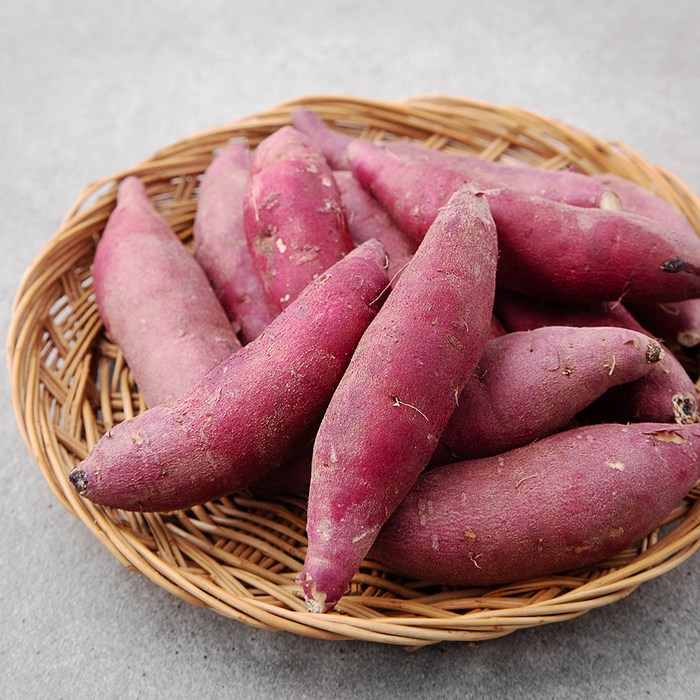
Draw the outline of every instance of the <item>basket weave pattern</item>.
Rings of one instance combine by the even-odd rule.
[[[88,186],[65,217],[63,224],[26,272],[16,296],[8,342],[8,358],[16,417],[22,437],[60,503],[77,516],[121,562],[181,598],[256,627],[327,639],[357,639],[415,647],[442,641],[484,640],[505,635],[521,628],[566,620],[625,597],[643,582],[674,568],[700,547],[700,485],[668,516],[663,527],[629,549],[594,568],[499,587],[462,589],[437,586],[396,576],[386,567],[367,560],[335,612],[324,615],[308,613],[293,578],[302,569],[305,550],[305,501],[291,497],[261,502],[241,493],[184,511],[169,513],[133,513],[96,506],[76,494],[66,475],[111,426],[145,409],[124,358],[105,333],[92,296],[91,265],[97,241],[114,206],[117,183],[129,174],[141,178],[156,206],[186,245],[190,245],[199,178],[218,149],[233,138],[246,138],[251,146],[288,122],[296,106],[310,107],[341,131],[364,138],[411,138],[434,148],[479,155],[484,158],[556,169],[573,166],[585,173],[609,171],[640,183],[681,209],[700,232],[700,202],[676,176],[650,164],[624,144],[599,140],[571,127],[523,110],[443,96],[422,97],[396,103],[319,96],[296,100],[220,128],[186,138],[158,152],[139,165]],[[697,377],[696,363],[685,360],[690,371]]]

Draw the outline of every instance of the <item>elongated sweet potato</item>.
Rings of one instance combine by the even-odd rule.
[[[512,189],[500,188],[486,193],[499,236],[499,286],[539,297],[579,303],[622,299],[639,302],[680,300],[700,296],[700,239],[674,234],[653,220],[625,212],[573,206],[525,194]],[[456,189],[465,183],[465,176],[432,163],[402,160],[368,142],[356,141],[349,146],[349,156],[353,173],[375,196],[402,230],[420,240],[442,206]]]
[[[153,406],[172,400],[193,386],[201,377],[240,347],[237,337],[204,272],[152,205],[142,182],[132,175],[121,182],[118,190],[117,205],[109,218],[93,259],[93,282],[97,307],[106,329],[122,351],[147,405]]]
[[[309,544],[303,572],[299,577],[310,611],[327,611],[340,599],[380,528],[431,457],[458,396],[477,363],[489,334],[494,289],[497,248],[495,227],[484,197],[465,188],[458,190],[442,210],[374,321],[365,332],[321,423],[314,446],[307,526]]]
[[[252,160],[250,186],[244,209],[244,220],[246,235],[256,271],[264,289],[268,305],[273,313],[283,310],[314,279],[353,249],[353,243],[348,231],[339,191],[331,170],[320,152],[314,148],[308,138],[290,126],[285,126],[264,139],[255,149]]]
[[[608,186],[603,179],[594,179],[589,176],[571,169],[553,171],[523,166],[510,166],[462,153],[439,151],[415,142],[399,140],[383,140],[372,142],[392,155],[408,161],[431,163],[464,175],[484,189],[507,187],[529,194],[577,206],[620,209],[622,205],[612,186]],[[298,130],[306,134],[321,151],[334,169],[343,170],[350,168],[349,150],[355,139],[332,129],[311,110],[299,109],[292,114],[292,122]]]
[[[205,172],[199,190],[193,235],[196,246],[196,258],[207,274],[227,315],[232,322],[239,325],[242,339],[246,344],[256,338],[272,320],[273,316],[267,305],[262,287],[255,271],[247,243],[243,220],[243,207],[248,185],[250,170],[248,147],[244,142],[235,142],[224,148],[213,160]]]
[[[379,240],[383,245],[387,253],[389,277],[391,279],[402,270],[411,259],[417,247],[417,243],[408,237],[396,226],[387,213],[372,196],[354,177],[350,171],[336,171],[334,175],[340,191],[350,235],[355,243],[359,244],[373,238]]]
[[[676,426],[648,423],[628,425],[594,425],[563,432],[500,455],[442,466],[423,473],[377,537],[371,555],[407,577],[461,586],[488,585],[538,577],[591,565],[612,556],[651,532],[688,492],[700,476],[700,425]]]
[[[671,352],[665,352],[663,357],[645,376],[634,382],[610,388],[591,408],[589,414],[607,422],[630,421],[646,421],[692,423],[698,420],[698,392],[691,378],[677,359]],[[565,325],[580,327],[591,326],[605,326],[625,328],[650,335],[635,319],[623,305],[618,303],[606,303],[585,305],[559,304],[536,299],[504,290],[498,290],[495,299],[495,311],[509,331],[526,331],[544,326]]]
[[[476,369],[459,397],[459,403],[442,434],[433,462],[446,463],[504,452],[563,429],[585,408],[611,387],[638,379],[646,374],[663,355],[661,345],[642,333],[615,327],[579,328],[564,326],[548,326],[536,330],[511,333],[488,342]]]
[[[70,479],[80,493],[96,503],[131,510],[157,511],[184,508],[242,489],[287,460],[295,450],[311,438],[363,332],[376,313],[377,300],[388,283],[381,244],[373,240],[361,246],[318,278],[255,340],[225,360],[185,394],[169,404],[152,408],[133,419],[124,421],[102,437],[90,454],[71,472]]]
[[[442,151],[427,147],[419,142],[385,139],[372,142],[394,156],[404,160],[436,164],[461,174],[478,184],[482,190],[504,187],[539,197],[576,206],[618,210],[640,215],[656,221],[677,234],[695,237],[696,233],[684,214],[659,196],[634,182],[609,173],[585,174],[572,167],[554,171],[520,165],[514,166],[488,160],[462,152]],[[297,129],[306,134],[321,151],[335,169],[348,169],[350,165],[349,149],[356,139],[331,128],[312,110],[300,108],[293,113],[292,120]]]

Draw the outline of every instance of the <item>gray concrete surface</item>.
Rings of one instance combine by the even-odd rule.
[[[177,139],[301,95],[332,92],[386,100],[442,92],[524,107],[576,124],[599,137],[623,140],[700,191],[700,141],[696,132],[700,98],[700,5],[693,0],[497,2],[450,1],[257,2],[165,0],[146,1],[6,0],[0,6],[0,201],[2,241],[0,315],[5,336],[12,299],[23,271],[58,226],[61,218],[85,184],[131,165]],[[518,632],[500,640],[473,645],[440,645],[417,652],[359,642],[331,643],[260,631],[183,603],[145,579],[124,569],[77,520],[58,505],[20,440],[10,404],[7,372],[2,373],[0,480],[0,698],[186,698],[191,697],[274,698],[700,698],[699,556],[638,590],[625,600],[568,622]]]

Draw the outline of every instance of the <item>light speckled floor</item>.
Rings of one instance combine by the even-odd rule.
[[[297,96],[328,92],[389,99],[441,92],[525,107],[576,124],[599,137],[619,139],[682,177],[696,192],[700,192],[700,140],[696,135],[700,101],[700,6],[692,0],[633,2],[481,2],[449,0],[445,2],[282,2],[166,1],[45,0],[35,3],[0,3],[0,205],[3,212],[0,311],[4,335],[19,278],[86,183],[129,166],[188,133],[212,127]],[[415,653],[363,643],[331,643],[259,631],[181,602],[118,564],[87,530],[58,505],[21,442],[13,419],[6,371],[2,375],[0,539],[0,694],[3,698],[184,697],[369,698],[692,698],[700,696],[698,591],[700,584],[700,556],[641,588],[626,600],[563,624],[532,629],[479,645],[439,645]]]

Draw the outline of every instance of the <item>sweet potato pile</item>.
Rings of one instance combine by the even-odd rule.
[[[194,228],[195,256],[186,252],[134,177],[124,180],[94,259],[94,292],[105,327],[122,350],[149,408],[109,430],[69,477],[80,494],[97,503],[126,510],[165,511],[184,509],[244,488],[268,496],[290,488],[308,497],[308,554],[297,581],[310,611],[325,612],[337,605],[366,555],[382,561],[403,575],[448,585],[489,585],[569,570],[606,559],[651,532],[700,479],[700,431],[696,385],[669,347],[691,348],[700,336],[700,239],[682,214],[651,193],[621,178],[503,166],[402,141],[368,142],[332,131],[314,113],[299,109],[292,121],[252,148],[235,141],[216,154],[200,183]]]

